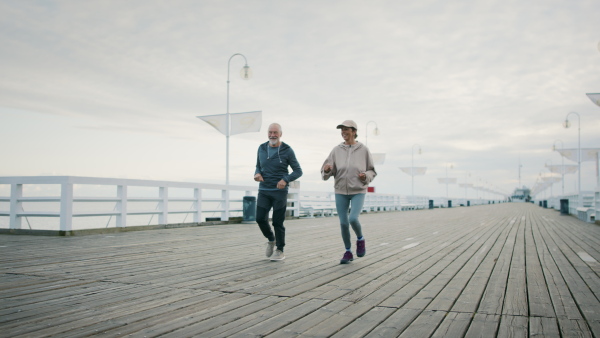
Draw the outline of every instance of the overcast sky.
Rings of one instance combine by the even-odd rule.
[[[544,164],[561,164],[561,158],[551,147],[577,148],[577,117],[571,114],[572,128],[561,127],[569,111],[581,116],[581,146],[589,148],[600,148],[600,110],[584,94],[600,91],[600,0],[345,1],[155,1],[18,1],[0,0],[0,142],[2,146],[0,176],[65,175],[217,183],[225,182],[225,137],[195,116],[226,113],[227,60],[235,53],[244,53],[255,76],[247,82],[237,76],[245,61],[239,56],[231,60],[230,113],[263,110],[262,131],[231,136],[230,177],[233,184],[252,185],[257,146],[267,140],[267,125],[276,121],[284,127],[282,140],[293,147],[304,171],[300,186],[306,190],[331,191],[333,183],[320,181],[319,168],[333,147],[343,140],[335,126],[347,118],[358,122],[358,140],[364,143],[367,132],[370,151],[387,155],[373,184],[380,193],[411,194],[411,178],[397,168],[412,166],[428,167],[426,175],[415,177],[415,195],[445,196],[447,188],[436,179],[447,176],[510,193],[519,185],[519,158],[521,162],[521,185],[533,186],[540,175],[547,175]],[[582,189],[592,190],[596,184],[595,162],[583,162]],[[565,192],[576,192],[576,175],[566,176]],[[450,185],[450,196],[464,197],[464,189]],[[554,194],[560,191],[560,183],[553,187]],[[376,124],[381,134],[371,134]]]

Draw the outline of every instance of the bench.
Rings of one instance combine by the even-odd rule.
[[[400,200],[400,210],[402,211],[411,210],[415,210],[417,209],[417,205],[413,203],[409,202],[408,198],[406,197],[401,197]]]
[[[595,212],[594,208],[588,207],[581,207],[576,209],[578,219],[590,223],[595,223]]]
[[[319,215],[318,217],[332,216],[336,213],[336,208],[333,202],[328,203],[323,201],[316,202],[308,201],[300,201],[300,208],[301,218],[303,214],[305,218],[311,218],[315,217],[315,213]]]

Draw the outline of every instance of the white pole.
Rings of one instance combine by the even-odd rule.
[[[237,53],[231,56],[228,61],[227,78],[227,93],[226,116],[226,183],[227,189],[224,194],[226,211],[223,220],[228,220],[229,216],[229,188],[228,190],[229,182],[229,148],[230,126],[229,99],[230,70],[230,63],[233,58],[238,55],[243,57],[247,67],[247,59],[243,54]]]
[[[62,183],[61,186],[60,216],[60,231],[72,231],[73,206],[73,183]]]
[[[579,114],[577,114],[578,118],[578,200],[578,207],[583,207],[583,199],[581,193],[581,156],[580,129],[580,118]]]

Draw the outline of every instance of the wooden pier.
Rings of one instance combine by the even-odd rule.
[[[367,255],[347,265],[338,264],[344,250],[337,217],[286,220],[286,261],[272,263],[264,256],[265,242],[256,224],[237,224],[67,237],[0,235],[0,337],[77,337],[81,336],[132,337],[225,337],[248,336],[295,337],[600,337],[600,227],[532,204],[508,203],[470,207],[362,214],[361,221],[367,244]]]

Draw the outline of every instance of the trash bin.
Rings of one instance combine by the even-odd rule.
[[[433,200],[429,200],[429,209],[433,209],[434,207],[434,202]]]
[[[452,208],[452,201],[450,200],[448,200],[448,208]]]
[[[470,204],[470,201],[467,201],[467,205],[469,208]]]
[[[243,199],[243,219],[242,223],[254,223],[256,220],[256,197],[252,196],[244,196]]]
[[[563,215],[569,215],[569,200],[567,199],[560,199],[560,214]]]
[[[543,208],[547,208],[547,200],[543,200]]]

